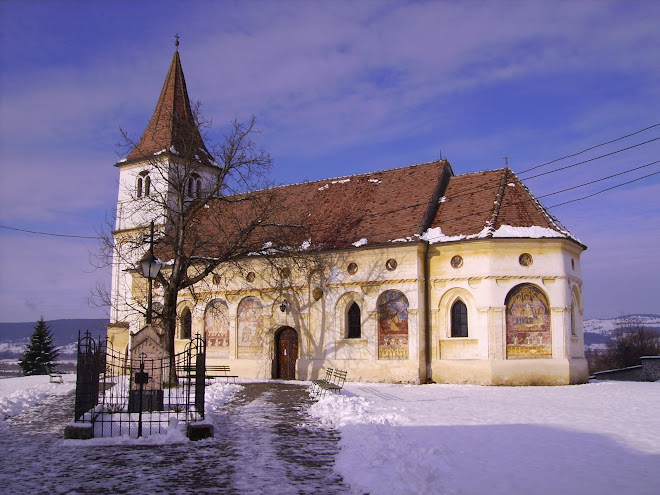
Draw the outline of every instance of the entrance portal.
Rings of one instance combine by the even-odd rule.
[[[280,331],[276,337],[276,347],[277,351],[276,360],[276,366],[277,374],[276,378],[288,380],[295,380],[296,376],[296,363],[298,356],[298,336],[296,331],[290,327],[285,327]]]

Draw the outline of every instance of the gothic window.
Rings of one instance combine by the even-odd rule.
[[[575,306],[574,302],[572,302],[570,312],[570,322],[571,334],[572,336],[576,336],[577,334],[575,326]]]
[[[181,313],[180,320],[180,339],[191,339],[192,335],[192,317],[190,309],[186,307]]]
[[[459,299],[452,305],[451,312],[451,337],[468,337],[468,317],[466,304]]]
[[[136,194],[137,198],[141,198],[141,197],[150,195],[151,183],[150,177],[148,172],[146,170],[139,173],[137,180],[136,187]]]
[[[347,327],[348,329],[347,334],[347,338],[361,338],[361,311],[357,303],[353,302],[348,311],[347,316]]]
[[[192,174],[188,181],[188,189],[187,194],[190,198],[195,197],[199,198],[201,195],[201,185],[202,185],[200,176],[197,174]]]

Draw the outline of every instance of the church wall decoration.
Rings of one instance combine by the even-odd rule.
[[[398,291],[389,290],[380,295],[378,302],[378,359],[408,359],[409,352],[408,345],[408,301],[404,294]]]
[[[238,309],[238,340],[237,344],[238,352],[238,357],[244,357],[251,356],[263,353],[263,341],[264,319],[262,306],[259,300],[255,297],[248,297],[241,302]]]
[[[230,334],[229,330],[230,326],[228,315],[228,306],[224,301],[218,300],[213,300],[207,307],[204,318],[204,324],[206,341],[208,350],[218,357],[229,357]]]
[[[550,306],[546,295],[537,287],[531,284],[523,284],[515,287],[509,292],[506,302],[506,324],[507,346],[507,359],[552,358],[550,315]]]

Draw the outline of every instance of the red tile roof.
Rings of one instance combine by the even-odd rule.
[[[505,169],[455,176],[447,161],[438,161],[413,166],[340,178],[283,186],[231,198],[213,199],[208,207],[200,210],[187,240],[190,251],[197,255],[221,257],[228,253],[245,254],[280,245],[297,249],[308,244],[315,250],[334,250],[363,246],[391,245],[402,242],[419,242],[427,230],[439,228],[444,236],[439,242],[476,238],[507,237],[511,227],[523,228],[510,237],[563,237],[579,242],[548,214],[511,170]],[[238,233],[248,233],[243,237]]]
[[[181,156],[186,156],[206,165],[213,165],[213,160],[205,146],[196,123],[191,107],[178,51],[175,51],[152,117],[137,144],[122,163],[128,163],[150,158],[156,155],[172,153]]]
[[[232,198],[214,199],[209,204],[209,208],[200,210],[195,222],[190,245],[199,245],[209,238],[216,239],[214,246],[220,251],[228,249],[227,241],[241,236],[237,234],[255,228],[240,250],[252,252],[270,244],[298,247],[308,243],[316,249],[330,250],[348,248],[356,244],[375,245],[416,240],[425,227],[422,222],[434,213],[441,190],[451,174],[451,168],[445,160],[391,170],[278,187]],[[254,226],[249,223],[255,219],[260,219],[259,225]]]
[[[507,227],[517,228],[520,232],[519,237],[567,237],[577,241],[538,201],[510,169],[502,169],[455,176],[451,178],[436,215],[429,227],[441,229],[443,235],[449,237],[503,237],[507,237]],[[544,233],[537,229],[526,234],[519,229],[528,226],[548,230]]]

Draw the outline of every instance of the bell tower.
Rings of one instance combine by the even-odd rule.
[[[173,212],[199,197],[207,197],[216,187],[223,169],[213,158],[206,147],[199,130],[197,115],[191,106],[178,50],[179,41],[176,35],[175,51],[153,113],[139,140],[135,143],[126,157],[115,164],[119,171],[119,188],[114,232],[115,250],[113,261],[111,315],[111,326],[118,325],[136,330],[141,327],[141,315],[129,306],[127,302],[132,299],[133,277],[141,277],[133,271],[147,246],[140,250],[138,245],[153,220],[157,231],[166,230],[171,222]]]

